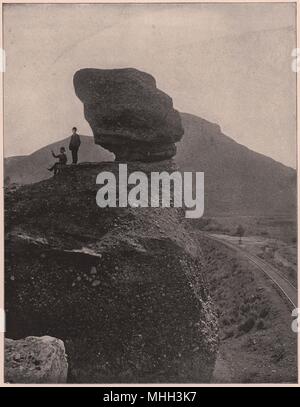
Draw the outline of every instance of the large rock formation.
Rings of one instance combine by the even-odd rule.
[[[96,203],[97,186],[96,177],[102,170],[116,175],[118,185],[119,165],[115,163],[90,163],[65,168],[58,177],[9,192],[6,201],[6,290],[7,332],[10,337],[46,334],[63,338],[69,357],[71,380],[87,382],[209,382],[214,366],[218,343],[216,320],[203,276],[203,267],[200,250],[183,227],[183,210],[176,208],[99,208]],[[153,172],[172,172],[176,169],[172,160],[164,160],[175,155],[175,144],[183,134],[179,115],[173,108],[171,99],[156,88],[154,77],[133,69],[103,71],[87,69],[76,72],[74,79],[76,93],[84,103],[85,115],[93,130],[96,142],[114,152],[117,160],[128,160],[128,173],[141,170],[150,179]],[[130,161],[147,161],[150,163],[134,163]]]
[[[67,379],[68,365],[63,342],[60,340],[49,336],[37,337],[32,336],[19,340],[5,339],[5,382],[14,383],[66,383]]]
[[[102,70],[98,69],[81,69],[74,76],[74,85],[76,94],[84,104],[84,114],[92,129],[94,134],[95,143],[102,146],[115,154],[116,160],[131,161],[159,161],[173,157],[176,153],[175,143],[180,140],[184,132],[179,114],[173,107],[172,99],[156,87],[155,79],[149,74],[131,68],[127,69]]]
[[[182,225],[183,210],[176,208],[99,208],[96,204],[96,177],[100,171],[110,171],[118,175],[118,163],[93,163],[67,167],[64,172],[55,178],[19,188],[6,196],[6,289],[7,335],[16,338],[28,335],[52,335],[63,339],[68,353],[70,380],[76,382],[209,382],[213,371],[218,344],[216,320],[203,276],[204,267],[200,250]],[[174,171],[172,160],[159,163],[128,163],[128,173],[139,170],[149,175],[151,171]]]

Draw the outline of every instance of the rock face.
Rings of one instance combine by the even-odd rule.
[[[30,334],[39,335],[46,333],[63,339],[68,353],[70,381],[107,383],[112,382],[209,382],[213,371],[218,344],[216,318],[203,276],[204,265],[200,250],[182,225],[183,210],[176,208],[99,208],[96,204],[96,194],[99,188],[94,181],[100,171],[110,171],[118,175],[118,163],[90,163],[67,167],[64,172],[55,178],[19,188],[6,197],[6,288],[7,334],[11,337],[23,337]],[[152,171],[174,171],[172,160],[161,163],[128,163],[128,172],[142,171],[148,174]]]
[[[68,365],[66,357],[64,343],[60,340],[49,336],[37,337],[33,336],[18,340],[5,339],[5,381],[11,383],[66,383],[67,379]]]
[[[74,76],[74,85],[76,94],[84,104],[84,114],[92,129],[94,134],[95,143],[102,146],[115,154],[117,161],[160,161],[173,157],[176,153],[175,143],[180,140],[184,132],[179,114],[173,107],[172,99],[163,92],[157,89],[155,79],[149,74],[131,68],[127,69],[102,70],[98,69],[81,69]]]

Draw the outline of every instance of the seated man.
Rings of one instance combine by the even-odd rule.
[[[59,161],[54,164],[51,168],[48,168],[49,171],[54,171],[54,175],[58,175],[57,174],[62,167],[66,165],[67,161],[66,151],[64,147],[61,147],[60,150],[60,154],[56,155],[57,154],[54,154],[53,150],[51,150],[53,157],[59,159]]]

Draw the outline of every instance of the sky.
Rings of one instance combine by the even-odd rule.
[[[286,3],[203,4],[125,4],[121,5],[95,4],[4,4],[4,46],[6,54],[6,71],[4,75],[4,132],[5,156],[28,154],[48,144],[59,140],[71,134],[71,127],[76,126],[80,134],[93,135],[91,130],[83,115],[83,105],[75,95],[72,81],[74,73],[81,68],[112,68],[133,67],[149,73],[155,77],[158,87],[172,97],[176,109],[199,116],[220,125],[223,132],[236,141],[254,150],[292,167],[296,166],[296,75],[291,68],[292,61],[291,52],[296,47],[295,26],[295,5]]]

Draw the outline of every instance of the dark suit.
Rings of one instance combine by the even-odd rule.
[[[72,134],[69,145],[69,150],[71,151],[72,155],[72,160],[73,164],[77,164],[78,160],[78,151],[81,143],[80,138],[80,136],[76,133],[74,134]]]

